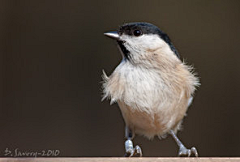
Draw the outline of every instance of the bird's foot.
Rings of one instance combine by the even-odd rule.
[[[128,139],[127,141],[126,139],[125,146],[125,151],[126,149],[125,157],[134,157],[132,156],[142,157],[142,152],[141,148],[137,145],[134,147],[133,148],[133,143],[132,141]]]
[[[137,144],[134,148],[126,150],[125,157],[134,157],[132,156],[142,157],[142,153],[141,149]]]
[[[196,157],[198,157],[198,153],[196,148],[194,147],[190,148],[192,149],[188,149],[183,145],[181,146],[180,147],[178,155],[184,157],[182,156],[187,157],[185,156],[190,157],[192,155]]]

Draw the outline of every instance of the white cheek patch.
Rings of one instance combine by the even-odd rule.
[[[164,46],[165,44],[166,46],[166,42],[165,42],[156,34],[145,34],[137,37],[135,36],[129,36],[124,34],[119,38],[126,42],[125,45],[128,50],[133,52],[137,52],[151,50],[155,50]]]
[[[158,35],[154,34],[150,34],[146,35],[142,35],[141,37],[136,37],[136,42],[140,43],[138,44],[140,45],[144,48],[149,50],[153,50],[160,47],[164,46],[165,43]]]

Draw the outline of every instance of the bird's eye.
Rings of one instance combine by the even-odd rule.
[[[134,30],[133,32],[134,36],[138,36],[142,35],[142,31],[140,30]]]

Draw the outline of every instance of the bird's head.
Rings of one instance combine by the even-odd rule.
[[[141,63],[141,61],[148,59],[152,54],[156,55],[162,52],[163,53],[169,53],[169,55],[174,55],[178,57],[179,59],[179,55],[177,51],[171,42],[170,38],[167,35],[167,34],[162,31],[156,26],[152,24],[143,22],[135,22],[133,23],[128,23],[121,26],[120,27],[118,31],[109,32],[105,33],[104,34],[109,37],[116,40],[125,60],[130,61],[134,63]]]

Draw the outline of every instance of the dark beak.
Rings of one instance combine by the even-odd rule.
[[[104,35],[110,38],[117,40],[119,40],[119,35],[117,31],[114,31],[110,32],[104,33]]]

